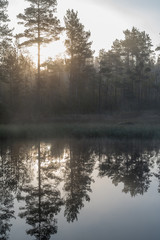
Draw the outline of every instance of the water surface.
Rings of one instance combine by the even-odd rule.
[[[28,240],[32,239],[47,240],[51,239],[60,240],[95,240],[99,239],[120,240],[158,240],[160,235],[160,230],[159,226],[160,218],[160,142],[154,141],[111,141],[104,139],[94,140],[56,139],[48,141],[16,142],[3,142],[0,146],[0,239],[5,240]]]

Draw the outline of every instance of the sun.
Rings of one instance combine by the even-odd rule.
[[[55,59],[58,57],[63,58],[64,58],[66,53],[66,49],[64,43],[64,38],[59,39],[61,40],[55,41],[45,46],[42,45],[41,50],[41,63],[45,61],[50,57],[54,60]]]
[[[64,43],[65,39],[61,37],[61,39],[57,41],[55,41],[51,43],[46,45],[47,46],[41,45],[41,51],[40,56],[41,54],[41,64],[47,60],[49,59],[47,58],[52,58],[54,61],[57,58],[65,58],[66,54],[66,49]],[[33,46],[28,48],[28,51],[31,58],[33,62],[37,65],[37,46],[35,45]]]

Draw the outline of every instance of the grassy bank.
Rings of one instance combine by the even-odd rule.
[[[24,124],[18,125],[14,124],[10,125],[0,125],[0,139],[17,138],[24,138],[28,139],[39,138],[62,137],[69,137],[84,138],[82,137],[91,138],[103,137],[114,138],[132,138],[151,139],[155,138],[156,139],[160,139],[160,125],[142,124],[128,124],[130,123],[115,125],[117,124],[94,123],[56,123],[51,124]]]
[[[64,137],[72,137],[81,138],[85,137],[90,138],[104,137],[121,139],[122,138],[129,138],[150,139],[154,138],[156,139],[160,139],[160,112],[149,111],[143,112],[116,112],[97,115],[70,115],[56,116],[52,119],[48,119],[48,122],[43,120],[42,122],[46,122],[48,123],[38,124],[32,122],[24,124],[17,122],[10,124],[0,124],[0,139],[21,138],[31,139],[34,138],[41,138]]]

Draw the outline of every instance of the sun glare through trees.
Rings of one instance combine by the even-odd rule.
[[[52,118],[54,114],[65,113],[103,113],[109,111],[133,109],[158,108],[160,95],[158,90],[160,86],[159,77],[159,64],[158,49],[150,35],[145,29],[141,29],[143,23],[140,19],[138,14],[142,6],[139,4],[138,10],[131,4],[124,5],[123,1],[117,5],[109,1],[105,4],[102,0],[100,5],[97,1],[78,2],[71,0],[66,1],[46,0],[26,0],[24,5],[18,0],[14,3],[10,1],[4,0],[1,3],[1,16],[0,20],[1,32],[0,74],[1,78],[0,99],[2,119],[13,119],[26,118],[33,119],[41,117],[48,119]],[[144,11],[141,16],[145,16],[146,12]],[[110,43],[110,48],[106,45]],[[141,25],[140,29],[137,27]],[[106,46],[102,42],[105,42]]]

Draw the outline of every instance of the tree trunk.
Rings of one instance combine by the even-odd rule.
[[[40,77],[40,19],[39,4],[39,0],[38,2],[38,70],[37,85],[37,98],[38,106],[41,106],[41,98],[40,100],[41,92],[41,85],[40,80],[41,82]]]

